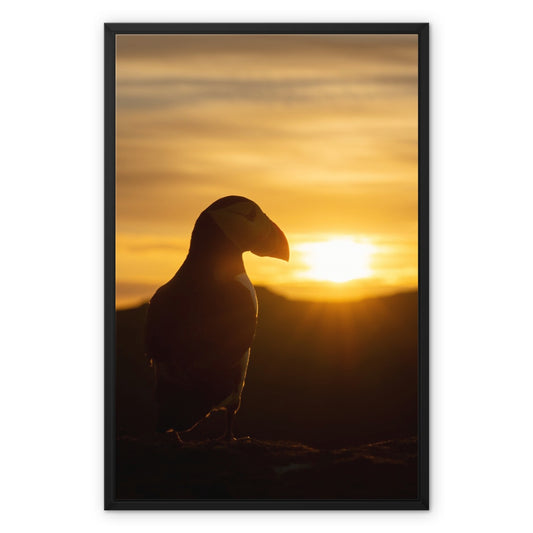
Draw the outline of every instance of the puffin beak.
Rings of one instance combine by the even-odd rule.
[[[252,253],[259,256],[267,256],[280,259],[287,261],[289,260],[290,254],[289,245],[286,237],[279,227],[265,215],[269,223],[269,230],[265,238],[260,241],[251,250]]]

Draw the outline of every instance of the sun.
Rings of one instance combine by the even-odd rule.
[[[316,280],[340,283],[371,276],[370,259],[375,250],[374,246],[369,243],[356,241],[348,237],[330,239],[326,241],[301,243],[294,248],[302,254],[302,258],[308,269],[302,272],[302,276]]]

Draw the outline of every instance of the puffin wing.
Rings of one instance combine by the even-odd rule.
[[[160,407],[158,429],[163,430],[171,428],[178,430],[188,429],[207,414],[218,404],[239,387],[242,376],[242,359],[252,343],[256,325],[256,309],[248,290],[239,282],[232,281],[203,286],[201,290],[181,290],[180,286],[164,286],[152,297],[147,318],[146,337],[147,353],[154,361],[156,380],[156,397]]]

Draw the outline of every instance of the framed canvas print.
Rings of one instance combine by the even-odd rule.
[[[428,270],[428,146],[428,24],[105,24],[105,508],[117,509],[428,509]]]

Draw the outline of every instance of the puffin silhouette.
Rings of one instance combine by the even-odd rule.
[[[239,408],[247,370],[251,346],[256,327],[258,306],[255,290],[246,273],[242,258],[243,252],[250,251],[257,255],[289,260],[289,244],[284,234],[253,201],[241,196],[227,196],[214,202],[201,213],[193,229],[188,255],[179,270],[170,281],[158,289],[150,301],[146,324],[146,352],[154,368],[157,415],[157,432],[173,432],[181,443],[180,432],[190,430],[213,411],[223,409],[227,411],[227,425],[223,438],[234,441],[233,420]]]

